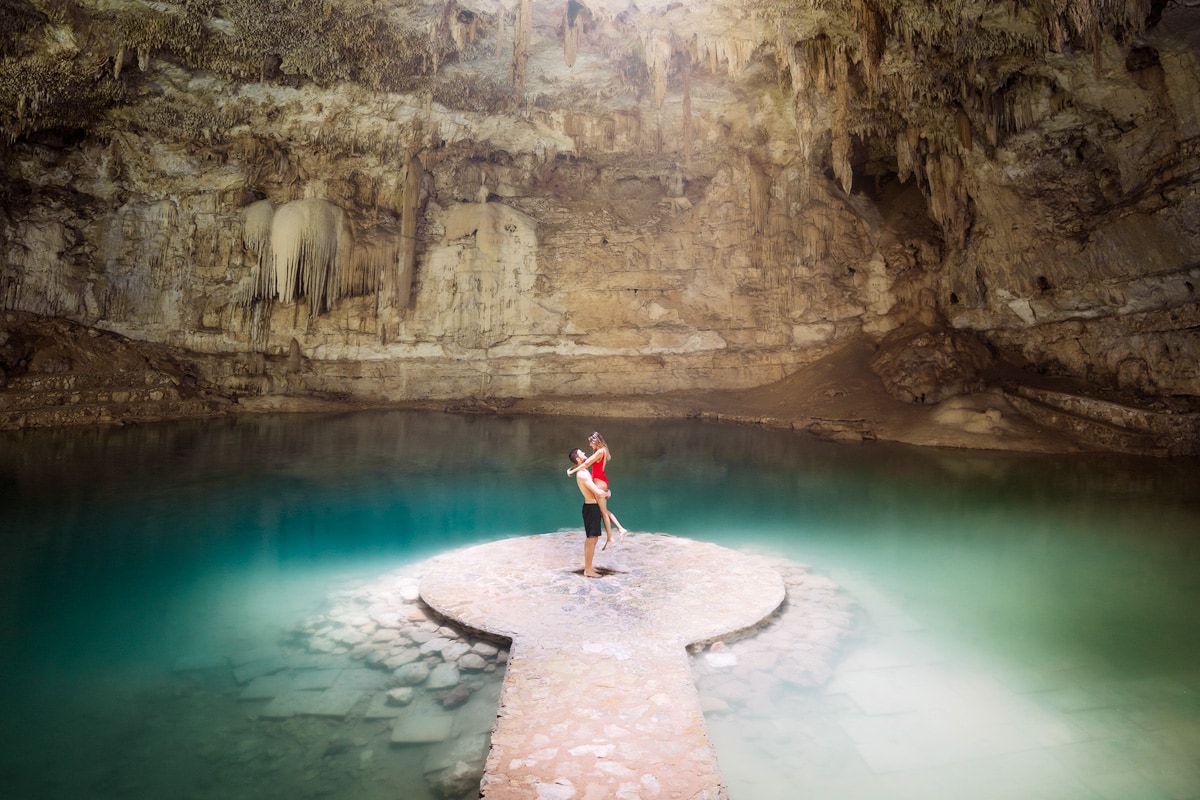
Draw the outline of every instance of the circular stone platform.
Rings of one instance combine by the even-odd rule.
[[[510,539],[455,551],[433,559],[421,580],[420,595],[438,613],[480,631],[509,638],[513,643],[481,790],[487,800],[622,797],[713,799],[726,796],[694,687],[685,647],[751,628],[776,611],[785,597],[784,580],[763,560],[708,543],[658,534],[635,534],[595,555],[599,579],[582,577],[583,535],[578,531]]]

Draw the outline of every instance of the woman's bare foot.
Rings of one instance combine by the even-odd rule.
[[[611,532],[606,537],[604,544],[601,548],[602,551],[607,549],[612,540]]]

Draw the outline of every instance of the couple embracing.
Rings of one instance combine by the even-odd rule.
[[[568,456],[574,466],[567,471],[569,475],[574,474],[584,499],[582,511],[585,530],[585,560],[583,574],[587,577],[600,577],[592,565],[596,544],[601,532],[601,524],[606,532],[605,550],[612,541],[612,526],[617,526],[619,543],[623,540],[626,530],[607,507],[607,500],[611,495],[605,469],[606,464],[611,460],[611,451],[599,432],[593,432],[587,441],[593,450],[592,456],[586,456],[580,448],[572,449]]]

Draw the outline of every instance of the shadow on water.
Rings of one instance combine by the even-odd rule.
[[[325,719],[261,720],[229,673],[179,675],[170,668],[182,657],[234,654],[284,642],[300,621],[322,612],[331,594],[448,549],[504,537],[579,527],[578,493],[566,474],[568,449],[584,444],[596,421],[567,418],[493,418],[410,412],[373,412],[330,416],[266,416],[105,429],[7,434],[0,438],[0,662],[3,666],[0,779],[21,797],[252,797],[331,794],[341,797],[426,797],[425,748],[387,746],[385,723],[355,727]],[[1200,666],[1200,626],[1192,614],[1200,597],[1200,501],[1195,460],[1033,456],[920,449],[879,443],[833,444],[792,433],[693,421],[604,420],[598,424],[613,447],[611,507],[630,528],[768,549],[886,595],[929,629],[977,648],[983,658],[1050,657],[1146,675]]]

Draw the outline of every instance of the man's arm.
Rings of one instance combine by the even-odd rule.
[[[611,495],[610,491],[604,490],[599,487],[587,471],[576,476],[578,480],[582,481],[589,491],[597,498],[607,498]]]
[[[568,469],[568,474],[573,474],[577,471],[588,467],[600,458],[603,453],[601,450],[597,450],[584,461],[574,467]]]

